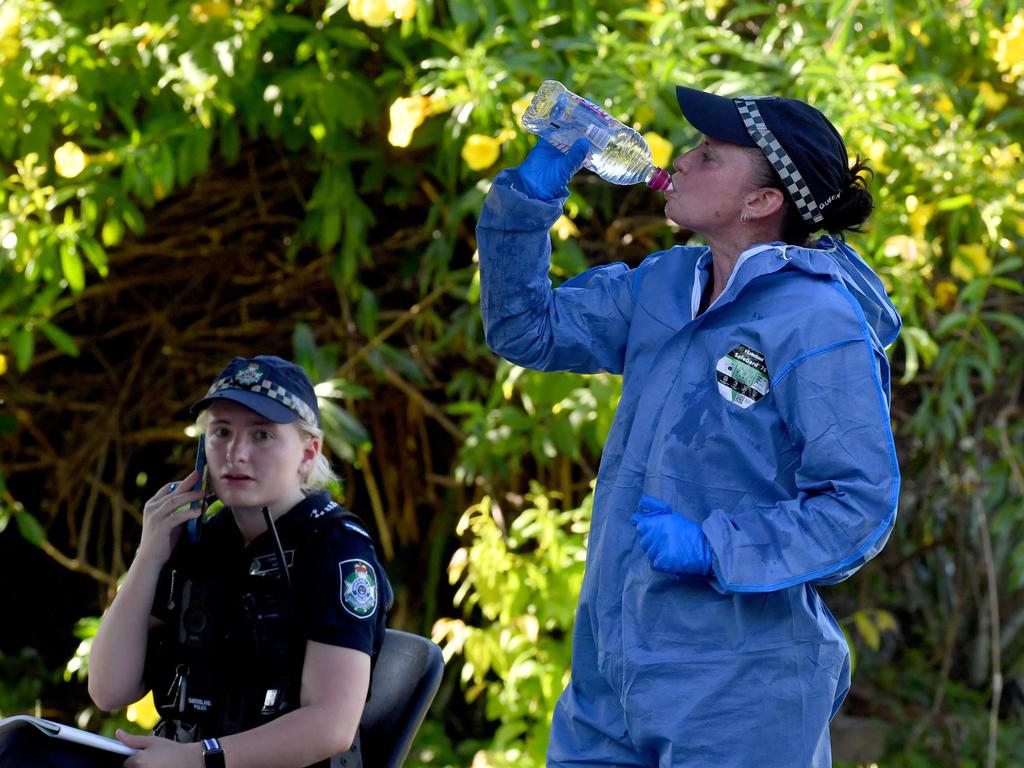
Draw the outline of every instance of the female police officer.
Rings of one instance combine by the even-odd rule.
[[[830,765],[828,724],[849,688],[849,654],[842,633],[814,587],[844,579],[880,550],[893,526],[900,481],[888,414],[889,366],[883,350],[899,333],[900,320],[877,278],[840,235],[865,221],[873,206],[858,163],[850,167],[842,139],[823,114],[803,102],[775,97],[733,99],[679,87],[677,97],[684,115],[704,135],[698,146],[676,159],[665,208],[668,218],[703,237],[708,246],[679,246],[649,256],[634,270],[620,263],[597,267],[552,290],[547,276],[550,254],[549,228],[560,214],[568,183],[587,155],[585,140],[562,153],[540,140],[520,167],[500,173],[488,194],[478,227],[483,317],[490,346],[511,361],[534,369],[623,373],[622,397],[602,457],[593,506],[587,567],[575,624],[571,681],[555,709],[548,757],[550,766],[806,767]]]
[[[277,357],[234,358],[195,406],[204,435],[210,486],[225,507],[207,522],[183,535],[187,523],[201,514],[187,507],[203,498],[197,473],[162,488],[144,507],[141,544],[122,586],[101,623],[90,654],[89,693],[99,707],[109,710],[123,707],[152,689],[163,719],[154,736],[117,735],[127,745],[140,750],[124,764],[130,768],[180,767],[233,768],[320,766],[352,746],[368,691],[372,662],[380,648],[391,590],[365,529],[322,489],[333,476],[321,450],[319,412],[312,384],[302,368]]]

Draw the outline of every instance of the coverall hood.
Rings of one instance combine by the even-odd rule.
[[[821,238],[818,248],[805,248],[783,244],[779,245],[782,255],[795,267],[813,275],[826,276],[843,285],[859,303],[868,326],[884,347],[896,340],[902,326],[899,314],[889,298],[881,281],[855,250],[844,241],[829,236]]]

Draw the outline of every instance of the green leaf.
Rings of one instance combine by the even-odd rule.
[[[859,611],[853,614],[854,623],[860,635],[864,638],[865,642],[871,650],[876,651],[880,649],[880,633],[878,628],[865,611]]]
[[[46,539],[45,530],[39,521],[31,514],[23,509],[16,509],[14,512],[15,521],[19,532],[25,540],[36,546],[40,546]]]
[[[314,382],[319,378],[317,368],[317,347],[315,337],[311,328],[307,323],[300,322],[294,327],[292,335],[292,347],[295,357],[295,362],[304,367]]]
[[[108,264],[106,252],[95,239],[87,235],[81,235],[78,244],[81,249],[85,254],[87,258],[96,270],[100,277],[105,278],[108,276]]]
[[[1004,312],[983,312],[982,317],[987,323],[998,323],[1006,326],[1016,333],[1018,341],[1024,338],[1024,319]]]
[[[63,275],[67,280],[72,291],[79,292],[85,287],[85,279],[84,264],[75,244],[68,240],[63,240],[60,245],[60,258]]]
[[[34,333],[29,329],[21,328],[11,333],[8,339],[15,356],[16,366],[19,371],[24,373],[30,367],[32,359],[34,355],[35,343]]]
[[[73,338],[59,327],[49,322],[41,322],[38,327],[41,331],[57,349],[73,357],[77,357],[79,353],[79,348]]]

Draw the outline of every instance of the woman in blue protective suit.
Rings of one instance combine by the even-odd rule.
[[[727,98],[679,86],[677,96],[683,115],[703,135],[698,145],[678,158],[664,207],[669,219],[701,236],[707,245],[678,246],[650,255],[634,270],[621,263],[596,267],[552,290],[548,277],[551,225],[559,218],[569,182],[587,155],[581,140],[565,154],[540,140],[520,166],[500,173],[491,188],[478,227],[484,324],[490,347],[514,363],[538,370],[622,373],[622,397],[603,453],[594,501],[586,571],[575,624],[572,676],[553,717],[548,765],[805,768],[831,765],[828,726],[850,686],[849,652],[842,633],[816,589],[845,579],[881,549],[893,527],[900,485],[889,414],[889,366],[883,349],[897,337],[901,321],[877,277],[842,237],[865,222],[873,208],[861,162],[850,164],[842,138],[822,113],[802,101],[773,97]]]

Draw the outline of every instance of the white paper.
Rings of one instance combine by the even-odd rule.
[[[124,755],[132,755],[137,751],[116,740],[76,728],[40,718],[24,715],[17,715],[0,720],[0,735],[17,728],[29,725],[33,726],[46,735],[55,738],[80,744],[104,751]]]

